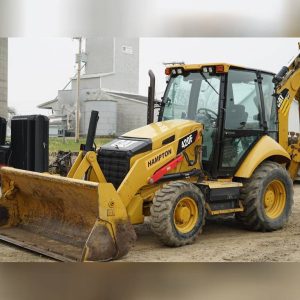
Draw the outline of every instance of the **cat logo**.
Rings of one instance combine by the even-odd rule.
[[[289,100],[290,98],[289,92],[288,89],[284,89],[277,97],[277,105],[278,109],[282,107],[281,106],[283,105],[285,99]]]

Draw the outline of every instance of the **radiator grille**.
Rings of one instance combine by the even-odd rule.
[[[118,188],[124,179],[128,172],[130,167],[130,158],[127,152],[122,151],[108,150],[104,149],[100,149],[98,153],[98,162],[108,183],[112,183],[116,189]]]

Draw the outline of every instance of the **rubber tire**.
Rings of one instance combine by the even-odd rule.
[[[194,184],[183,181],[177,181],[166,184],[159,190],[155,194],[152,205],[150,210],[151,214],[151,222],[150,222],[152,231],[156,234],[159,240],[164,244],[171,247],[178,247],[193,243],[202,231],[205,221],[205,214],[206,214],[204,197],[201,191]],[[179,200],[187,196],[195,200],[198,208],[198,220],[192,231],[185,233],[180,233],[176,228],[173,219],[174,210]]]
[[[243,181],[244,186],[242,187],[241,192],[240,199],[244,207],[244,212],[236,214],[236,219],[244,225],[247,229],[255,231],[272,231],[280,229],[286,224],[291,213],[293,202],[293,183],[286,169],[276,162],[266,161],[261,164],[254,172],[251,178]],[[281,215],[275,219],[271,219],[265,214],[263,200],[264,193],[269,183],[275,179],[280,180],[284,184],[286,192],[286,205]]]

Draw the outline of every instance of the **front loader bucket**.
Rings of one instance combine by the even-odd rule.
[[[0,239],[62,261],[105,261],[115,259],[125,255],[133,244],[136,237],[133,227],[129,221],[124,206],[112,184],[106,183],[97,183],[61,177],[5,167],[1,169],[2,195],[0,202]]]

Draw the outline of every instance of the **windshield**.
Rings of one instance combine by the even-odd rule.
[[[183,75],[179,75],[175,77],[171,77],[164,99],[165,105],[163,113],[163,120],[178,119],[186,119],[195,120],[205,124],[207,126],[212,126],[216,120],[218,113],[219,96],[220,86],[220,76],[212,76],[207,73],[202,73],[199,72],[195,73],[190,73]]]
[[[213,148],[216,134],[219,102],[221,76],[219,75],[212,76],[207,73],[194,72],[174,77],[171,77],[164,99],[165,104],[163,109],[162,120],[179,119],[185,119],[194,120],[203,124],[204,126],[203,136],[202,157],[203,162],[207,162],[212,160]]]

